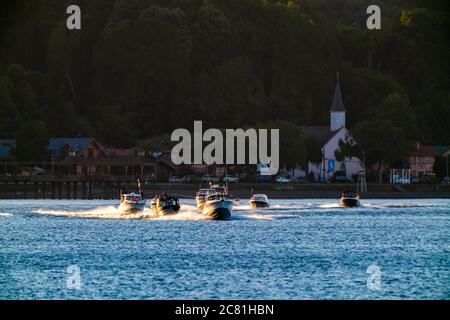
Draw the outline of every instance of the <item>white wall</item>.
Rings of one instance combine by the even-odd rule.
[[[351,137],[349,132],[346,128],[342,128],[324,145],[324,151],[326,160],[325,163],[325,174],[328,175],[328,160],[331,159],[335,160],[334,163],[334,172],[339,171],[343,168],[347,176],[351,177],[352,175],[357,173],[363,170],[362,163],[360,159],[356,157],[347,158],[342,162],[336,161],[335,155],[335,151],[339,149],[339,141],[341,140],[345,141],[347,137]],[[316,180],[322,174],[323,170],[323,160],[321,164],[308,163],[308,172],[314,173]],[[332,177],[334,173],[330,173],[329,176]]]
[[[330,112],[330,129],[331,131],[335,131],[341,129],[341,128],[346,126],[345,110],[341,112]]]

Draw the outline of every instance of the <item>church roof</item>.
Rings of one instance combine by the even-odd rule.
[[[330,111],[335,112],[339,112],[346,111],[343,101],[341,92],[339,78],[339,74],[337,74],[337,80],[336,84],[335,93],[331,109]]]

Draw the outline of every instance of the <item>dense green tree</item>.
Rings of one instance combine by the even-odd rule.
[[[382,183],[382,171],[384,166],[392,166],[396,161],[404,156],[408,146],[406,142],[404,133],[402,129],[394,125],[390,121],[382,120],[374,120],[372,121],[364,121],[355,126],[352,130],[352,133],[358,143],[358,147],[364,155],[366,165],[370,168],[376,165],[379,175],[379,182]]]
[[[16,152],[17,160],[21,162],[29,162],[44,161],[48,159],[48,148],[49,137],[45,123],[41,121],[32,121],[25,124],[17,131],[16,136]]]
[[[239,128],[277,120],[288,121],[296,125],[327,125],[336,72],[340,72],[348,126],[353,127],[364,121],[393,124],[403,130],[406,140],[419,140],[429,144],[448,144],[450,140],[450,123],[442,120],[450,117],[450,89],[449,11],[446,1],[378,0],[383,15],[382,30],[366,30],[366,9],[373,1],[359,0],[312,1],[306,0],[83,0],[26,0],[3,2],[0,13],[0,135],[12,137],[28,120],[44,121],[51,136],[91,135],[110,145],[133,146],[135,141],[170,133],[174,128],[190,127],[195,119],[203,120],[206,126]],[[82,30],[70,31],[65,28],[66,9],[69,4],[79,4],[82,10]]]
[[[296,125],[291,122],[279,120],[275,120],[262,124],[257,125],[258,128],[279,129],[280,138],[279,142],[280,162],[280,166],[288,169],[292,169],[299,165],[304,166],[308,159],[308,151],[306,139],[304,136],[301,126]]]
[[[310,137],[306,139],[306,146],[307,160],[317,164],[321,162],[322,160],[322,147],[317,139],[313,137]],[[305,162],[304,168],[307,168],[307,164]]]
[[[395,92],[386,97],[382,102],[380,108],[380,113],[379,115],[381,119],[389,120],[396,126],[403,129],[403,131],[407,140],[418,141],[422,139],[421,134],[418,125],[417,121],[416,116],[410,105],[408,97],[404,94],[400,94]]]
[[[445,157],[441,156],[442,157],[437,157],[435,163],[434,162],[433,172],[436,173],[437,177],[441,180],[445,177],[450,175],[450,161],[449,157]]]

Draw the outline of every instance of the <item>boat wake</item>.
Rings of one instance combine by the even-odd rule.
[[[12,214],[10,213],[1,213],[0,211],[0,217],[5,217],[12,216]]]
[[[118,219],[142,219],[149,216],[153,215],[153,212],[149,209],[145,209],[140,213],[132,214],[128,214],[120,210],[115,206],[103,206],[85,210],[70,210],[72,211],[63,210],[39,209],[31,212],[38,214],[58,216],[88,218]]]
[[[125,213],[116,206],[105,206],[84,210],[62,210],[40,209],[32,211],[33,213],[37,214],[58,216],[67,217],[87,218],[106,219],[121,219],[138,220],[142,219],[165,220],[205,220],[205,217],[200,214],[196,211],[196,207],[187,205],[184,205],[180,212],[172,215],[160,216],[156,215],[152,209],[146,207],[142,212],[136,213]]]
[[[344,208],[338,203],[331,203],[327,204],[324,204],[317,206],[318,208],[323,209],[335,209]]]
[[[355,208],[345,208],[341,206],[336,202],[324,203],[318,202],[288,203],[284,204],[274,203],[268,208],[251,208],[249,204],[243,203],[235,205],[230,220],[273,220],[298,218],[312,214],[318,214],[344,210],[349,210],[362,213],[366,210],[371,213],[373,210],[388,209],[431,208],[436,206],[431,203],[406,202],[400,203],[379,203],[376,201],[363,201],[361,207]],[[127,213],[120,210],[118,206],[110,205],[100,206],[92,208],[68,208],[65,210],[59,210],[54,208],[41,208],[30,212],[37,214],[67,217],[106,219],[145,220],[167,221],[174,220],[198,221],[200,220],[209,220],[199,212],[195,203],[183,203],[179,212],[175,214],[159,216],[151,209],[147,207],[142,212],[134,213]],[[0,213],[0,217],[7,217],[13,214],[5,212]]]
[[[434,207],[433,205],[429,204],[419,204],[415,203],[409,204],[401,204],[403,203],[395,204],[381,204],[367,203],[363,205],[365,206],[364,207],[375,209],[386,209],[393,208],[391,209],[400,208],[427,208]]]
[[[126,213],[122,211],[116,206],[103,206],[90,209],[72,210],[37,209],[31,212],[37,214],[64,217],[89,218],[94,219],[113,219],[136,220],[143,220],[141,219],[162,221],[179,220],[193,221],[204,220],[208,220],[208,217],[206,217],[199,212],[196,205],[191,205],[185,204],[177,214],[158,216],[149,208],[145,208],[142,212],[136,213]],[[240,206],[232,216],[230,220],[272,220],[289,217],[290,215],[271,214],[274,212],[250,209],[250,206]]]

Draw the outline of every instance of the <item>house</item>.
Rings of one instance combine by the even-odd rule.
[[[127,149],[107,148],[93,138],[50,138],[49,148],[60,173],[66,175],[106,177],[132,177],[150,180],[155,180],[159,178],[168,176],[170,169],[165,163],[150,155],[146,154],[145,150],[137,149]]]
[[[95,157],[105,155],[104,147],[99,144],[95,139],[91,138],[50,138],[48,149],[51,151],[52,157],[55,160],[62,159],[68,156],[81,156],[81,152],[85,156]]]
[[[410,151],[406,154],[406,158],[409,164],[411,171],[412,176],[421,176],[421,175],[433,173],[433,169],[436,159],[436,155],[430,147],[417,143],[415,146],[411,147]]]
[[[321,163],[314,163],[309,160],[307,171],[309,173],[313,173],[315,178],[318,180],[322,177],[328,178],[333,176],[336,171],[343,171],[349,177],[364,170],[361,159],[354,157],[347,157],[341,162],[336,160],[335,153],[339,148],[339,140],[356,143],[350,132],[346,127],[346,109],[343,102],[338,73],[333,101],[330,111],[330,126],[308,126],[303,127],[303,132],[307,138],[314,138],[320,143],[323,155]]]

